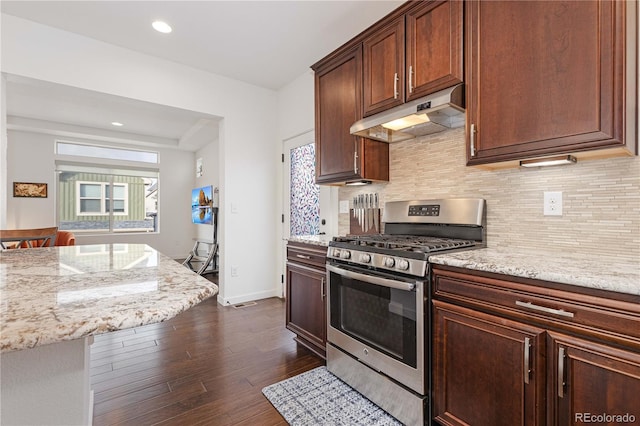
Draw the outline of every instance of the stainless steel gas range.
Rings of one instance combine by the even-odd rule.
[[[386,203],[383,214],[384,234],[336,237],[329,244],[327,259],[328,326],[327,333],[327,366],[330,371],[405,424],[410,425],[429,424],[430,352],[431,320],[429,282],[429,254],[472,249],[484,246],[486,222],[484,199],[437,199]]]

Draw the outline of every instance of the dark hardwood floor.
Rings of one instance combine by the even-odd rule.
[[[165,322],[96,336],[95,341],[91,348],[91,380],[95,398],[93,424],[99,425],[287,425],[285,421],[261,393],[263,387],[322,365],[324,361],[294,342],[292,333],[285,329],[285,301],[277,298],[261,300],[241,308],[219,306],[214,297]]]

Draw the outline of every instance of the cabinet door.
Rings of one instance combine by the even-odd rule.
[[[590,342],[585,340],[560,334],[549,332],[548,356],[549,374],[548,398],[549,406],[547,425],[562,425],[594,423],[601,424],[633,424],[640,419],[640,353],[628,351]],[[629,421],[628,416],[634,416],[635,420]],[[627,415],[627,420],[623,417],[614,417]]]
[[[624,146],[625,54],[625,1],[465,1],[467,134],[468,165],[506,161],[554,154]]]
[[[358,178],[358,149],[362,142],[361,138],[350,135],[350,126],[362,117],[362,99],[361,95],[362,79],[362,56],[361,45],[328,64],[321,70],[316,71],[315,79],[316,133],[316,179],[318,183],[353,179]]]
[[[404,16],[395,20],[381,30],[363,41],[363,51],[364,73],[363,81],[364,95],[364,116],[370,115],[404,103],[404,59],[405,55],[404,26]]]
[[[350,134],[350,126],[362,117],[362,45],[358,44],[354,48],[324,64],[316,70],[315,78],[316,172],[316,182],[320,184],[325,183],[340,183],[357,180],[389,181],[389,148],[387,143],[360,138]]]
[[[544,421],[544,351],[545,341],[542,329],[434,300],[433,395],[434,402],[433,415],[435,421],[448,425],[503,426],[522,425],[541,425]]]
[[[324,357],[326,342],[326,311],[325,298],[326,290],[325,285],[326,275],[320,270],[287,262],[286,327],[298,335],[298,341],[320,355]]]
[[[421,2],[419,6],[406,13],[406,94],[407,101],[450,87],[463,81],[463,1],[437,1],[435,2]]]

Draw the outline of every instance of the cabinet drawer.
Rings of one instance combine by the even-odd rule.
[[[306,245],[298,245],[292,246],[290,243],[287,247],[287,261],[294,262],[312,266],[316,266],[323,269],[325,268],[326,260],[326,248],[318,246]]]
[[[570,291],[556,288],[542,281],[535,285],[485,276],[472,275],[434,268],[433,281],[434,298],[451,301],[484,311],[497,313],[532,322],[536,322],[551,327],[574,330],[579,327],[582,333],[590,331],[599,336],[603,333],[618,340],[640,342],[640,297],[637,301],[629,300],[626,294],[618,299],[616,293],[611,293],[611,298],[587,294],[579,287]]]

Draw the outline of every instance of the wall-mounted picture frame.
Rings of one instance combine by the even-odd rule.
[[[40,198],[48,198],[48,190],[47,183],[40,183],[18,182],[13,182],[13,197]]]

